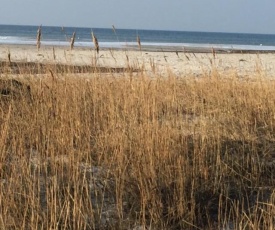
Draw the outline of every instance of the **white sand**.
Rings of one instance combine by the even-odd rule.
[[[0,61],[8,61],[8,51],[11,55],[12,62],[21,61],[51,63],[62,63],[80,65],[88,65],[95,64],[105,67],[124,67],[131,66],[135,68],[139,68],[143,66],[148,73],[154,72],[154,70],[158,73],[165,73],[169,70],[178,76],[187,76],[185,75],[199,76],[202,74],[208,74],[213,70],[213,66],[217,69],[219,73],[224,73],[224,72],[241,76],[252,76],[259,75],[259,71],[264,76],[272,77],[275,76],[275,54],[270,53],[260,54],[216,54],[215,60],[211,53],[187,53],[179,52],[178,55],[174,52],[159,52],[145,51],[123,50],[101,50],[98,55],[90,48],[76,48],[72,51],[67,47],[55,47],[55,54],[56,58],[54,60],[53,47],[43,47],[38,51],[35,46],[0,46]]]

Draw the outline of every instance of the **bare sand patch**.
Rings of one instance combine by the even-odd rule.
[[[126,68],[141,69],[147,72],[148,74],[153,73],[166,74],[168,70],[178,76],[186,76],[184,75],[199,76],[209,74],[214,70],[218,71],[221,74],[225,73],[231,75],[236,75],[241,77],[250,76],[259,76],[259,74],[271,77],[275,74],[275,68],[274,53],[217,53],[214,55],[211,53],[202,53],[162,51],[140,51],[132,49],[120,49],[116,50],[108,49],[100,50],[98,55],[92,48],[81,48],[77,47],[72,50],[67,47],[51,47],[47,46],[41,47],[39,52],[35,46],[24,46],[14,45],[12,46],[0,46],[0,61],[9,61],[9,53],[11,62],[31,62],[49,64],[62,64],[80,66],[95,66],[103,68]]]

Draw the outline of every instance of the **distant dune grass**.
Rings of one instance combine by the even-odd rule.
[[[152,78],[142,71],[134,75],[127,71],[121,78],[111,74],[92,73],[87,77],[76,77],[74,73],[51,72],[43,71],[43,78],[24,72],[24,77],[12,80],[2,72],[0,106],[0,229],[132,229],[136,227],[151,229],[231,229],[274,229],[274,168],[275,146],[274,142],[275,116],[275,82],[261,77],[253,79],[240,79],[236,76],[223,76],[214,71],[210,74],[195,79],[187,76],[177,77],[168,71],[165,77],[156,76]]]

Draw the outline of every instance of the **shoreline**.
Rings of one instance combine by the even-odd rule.
[[[267,53],[265,54],[271,53],[275,53],[275,46],[261,46],[239,45],[213,44],[181,44],[183,45],[177,44],[173,45],[172,43],[168,45],[141,43],[141,51],[146,52],[167,52],[190,53],[214,53],[212,52],[219,53],[228,54],[241,53],[245,54],[247,53],[252,54]],[[100,50],[103,51],[115,50],[116,51],[140,51],[139,45],[135,44],[121,44],[117,46],[105,46],[107,45],[100,46],[104,43],[99,43]],[[42,50],[43,48],[50,49],[55,48],[60,49],[62,48],[68,50],[70,49],[70,43],[62,45],[54,44],[45,44],[44,45],[42,41],[41,48]],[[13,48],[17,47],[30,48],[36,48],[36,44],[0,44],[0,47],[9,47]],[[92,44],[88,46],[80,45],[75,44],[74,49],[93,50],[95,46],[91,43]]]

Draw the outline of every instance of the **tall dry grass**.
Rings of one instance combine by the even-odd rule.
[[[66,74],[51,72],[48,77],[39,78],[28,75],[18,83],[9,80],[1,81],[0,140],[0,226],[4,229],[134,229],[135,227],[151,229],[231,229],[274,229],[274,136],[275,102],[274,81],[262,78],[251,80],[239,79],[235,77],[219,76],[214,70],[212,75],[197,79],[185,77],[177,78],[168,72],[166,78],[160,77],[152,78],[141,72],[135,76],[125,73],[125,77],[116,77],[104,76],[99,73],[91,74],[89,78],[81,78]]]
[[[99,45],[98,40],[94,33],[92,31],[91,35],[94,46],[97,53],[98,55],[99,51]]]
[[[140,52],[141,50],[141,41],[139,35],[137,35],[137,41]]]
[[[38,27],[36,40],[37,44],[37,49],[39,50],[41,46],[41,40],[42,30],[42,26],[41,25]]]
[[[76,32],[73,32],[73,34],[70,41],[70,49],[72,50],[74,48],[74,44],[75,40]]]

